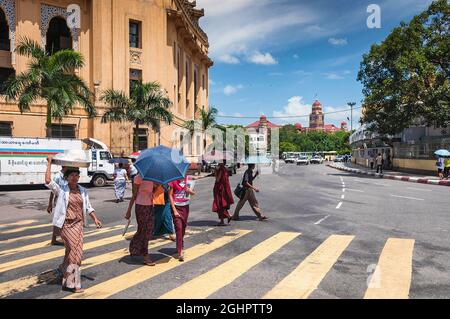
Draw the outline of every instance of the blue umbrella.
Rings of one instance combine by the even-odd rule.
[[[188,169],[190,164],[184,156],[180,154],[180,150],[168,148],[164,146],[159,146],[154,148],[143,151],[134,165],[143,179],[143,180],[152,181],[161,184],[166,184],[172,181],[184,178]]]
[[[434,154],[438,156],[446,157],[450,157],[450,152],[448,150],[442,149],[437,151]]]

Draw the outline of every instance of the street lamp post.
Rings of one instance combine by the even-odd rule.
[[[353,131],[353,107],[357,104],[354,102],[350,102],[346,104],[349,105],[351,109],[351,131]]]

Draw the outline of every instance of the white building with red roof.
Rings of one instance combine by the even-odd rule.
[[[251,149],[259,155],[263,155],[267,154],[268,144],[269,143],[268,139],[269,131],[272,129],[281,128],[281,126],[275,124],[267,120],[267,117],[264,115],[262,115],[259,120],[245,127],[246,130],[249,136],[249,141]]]

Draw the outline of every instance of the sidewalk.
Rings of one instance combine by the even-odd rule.
[[[350,163],[331,163],[326,165],[328,166],[337,169],[357,174],[372,176],[388,179],[403,181],[417,183],[437,185],[444,186],[450,186],[450,180],[440,180],[435,176],[415,175],[403,172],[394,171],[390,170],[384,170],[384,174],[377,174],[375,170]]]

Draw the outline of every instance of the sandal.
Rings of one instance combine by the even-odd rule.
[[[156,266],[156,263],[149,259],[150,260],[145,260],[144,258],[144,265],[151,266]]]

